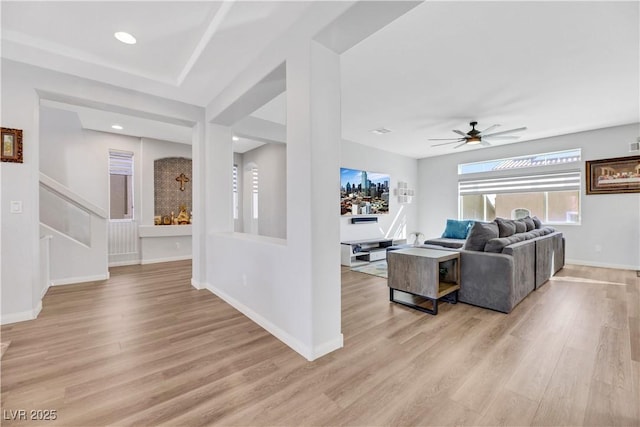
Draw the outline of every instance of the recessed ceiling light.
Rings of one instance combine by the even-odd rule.
[[[384,128],[380,128],[372,130],[370,132],[375,134],[380,135],[384,134],[389,133],[392,131],[383,127]]]
[[[114,37],[123,43],[128,44],[136,44],[137,41],[135,37],[129,33],[125,32],[116,32],[115,34],[114,32]]]
[[[111,127],[116,130],[123,130],[123,127],[121,125],[117,124],[113,124]]]
[[[235,136],[234,137],[233,135],[232,140],[237,142],[238,140],[239,142],[239,137]]]

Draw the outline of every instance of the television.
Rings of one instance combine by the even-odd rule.
[[[387,174],[361,170],[345,168],[340,168],[340,208],[341,216],[362,215],[376,215],[389,213],[389,192],[390,176]]]

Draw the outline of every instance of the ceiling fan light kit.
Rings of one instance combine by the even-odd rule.
[[[511,135],[506,135],[516,132],[520,132],[526,130],[526,127],[517,128],[509,130],[491,133],[488,133],[501,125],[495,124],[482,131],[475,129],[475,126],[479,123],[476,121],[472,121],[469,125],[473,128],[466,133],[459,130],[453,130],[454,133],[460,135],[460,137],[454,138],[440,138],[428,139],[432,141],[438,140],[449,141],[449,142],[442,143],[431,145],[433,147],[457,143],[462,143],[453,147],[456,149],[465,145],[475,145],[490,146],[491,141],[495,142],[499,141],[514,140],[520,137],[519,136]]]

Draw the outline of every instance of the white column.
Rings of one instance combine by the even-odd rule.
[[[310,275],[309,285],[311,326],[310,337],[311,355],[307,358],[314,359],[342,346],[339,235],[339,158],[341,138],[340,63],[338,55],[316,42],[311,41],[287,61],[287,103],[288,185],[287,192],[289,201],[287,215],[289,222],[287,235],[291,245],[308,248]]]
[[[197,289],[203,289],[206,278],[206,239],[205,230],[206,208],[205,204],[206,196],[206,187],[205,183],[206,177],[205,171],[206,147],[206,125],[203,118],[193,127],[192,142],[192,163],[193,169],[192,192],[193,190],[192,198],[194,219],[192,226],[192,274],[191,285]]]
[[[206,187],[207,233],[216,232],[233,232],[234,228],[232,207],[233,199],[232,189],[233,181],[232,177],[233,167],[233,151],[232,132],[230,127],[213,124],[207,124],[207,145],[206,156],[207,160],[206,179]]]

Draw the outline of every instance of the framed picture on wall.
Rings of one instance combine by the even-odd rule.
[[[23,163],[22,130],[1,127],[1,134],[2,147],[1,162],[8,162]]]
[[[640,193],[640,156],[629,156],[616,158],[586,161],[586,194]]]

